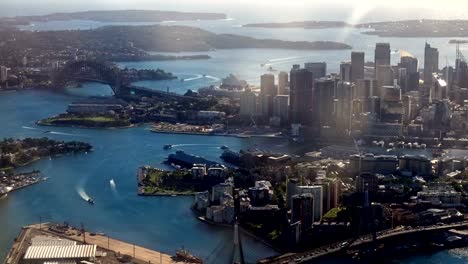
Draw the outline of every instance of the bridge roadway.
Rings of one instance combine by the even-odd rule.
[[[131,91],[134,91],[135,93],[155,95],[163,97],[169,97],[183,99],[191,99],[200,100],[200,98],[196,97],[185,96],[180,94],[173,93],[169,93],[164,91],[153,89],[145,87],[135,86],[131,85],[125,87]]]
[[[298,253],[289,253],[276,257],[259,260],[258,263],[265,264],[290,264],[301,263],[341,251],[349,248],[362,246],[363,245],[372,242],[372,235],[367,235],[357,238],[349,239],[314,249],[309,251]],[[394,229],[390,229],[377,232],[377,240],[381,240],[397,236],[407,235],[413,233],[435,231],[447,230],[455,228],[468,227],[468,221],[462,221],[464,222],[459,222],[448,225],[436,225],[411,228],[413,227],[398,227]]]

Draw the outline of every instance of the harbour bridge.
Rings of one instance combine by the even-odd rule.
[[[114,63],[96,60],[80,60],[76,61],[69,61],[59,70],[52,73],[51,75],[54,87],[61,88],[72,82],[97,82],[109,85],[116,97],[123,97],[131,95],[140,96],[156,96],[164,98],[193,99],[197,100],[200,98],[184,96],[177,94],[149,88],[131,85],[130,81],[123,75],[121,70]]]
[[[124,91],[122,90],[123,82],[120,69],[111,63],[97,61],[85,60],[80,61],[71,61],[65,64],[65,66],[58,71],[54,72],[52,80],[55,87],[63,87],[72,81],[93,81],[108,84],[116,96],[121,95]]]

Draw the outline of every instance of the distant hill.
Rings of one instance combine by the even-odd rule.
[[[0,22],[5,21],[11,22],[15,21],[19,24],[27,24],[31,22],[58,21],[73,20],[91,20],[101,22],[151,22],[174,21],[199,20],[214,20],[225,19],[227,15],[220,13],[204,13],[182,12],[169,11],[149,10],[108,10],[104,11],[90,11],[66,13],[56,13],[39,16],[23,16],[11,18],[0,18]]]

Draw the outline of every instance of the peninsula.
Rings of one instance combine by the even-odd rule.
[[[11,139],[5,139],[0,142],[0,170],[6,170],[16,168],[27,164],[40,158],[54,156],[69,153],[86,152],[92,150],[92,146],[87,143],[75,141],[66,142],[53,140],[46,138],[26,138],[22,140],[18,140],[9,138]]]
[[[258,39],[250,37],[230,34],[216,34],[199,28],[183,26],[148,25],[150,26],[108,26],[90,30],[64,31],[42,31],[38,32],[24,31],[8,31],[0,36],[0,41],[5,42],[5,50],[29,50],[33,53],[46,50],[52,51],[65,49],[69,46],[79,50],[89,50],[92,46],[94,57],[99,58],[109,59],[109,55],[126,54],[133,53],[138,50],[161,52],[206,51],[221,49],[260,48],[305,50],[324,50],[351,49],[349,45],[343,43],[328,41],[285,41],[273,39]]]

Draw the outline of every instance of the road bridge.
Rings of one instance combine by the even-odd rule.
[[[289,253],[274,257],[263,259],[258,262],[264,264],[282,264],[286,263],[290,264],[295,263],[302,263],[328,255],[331,255],[345,250],[367,246],[374,242],[371,235],[367,235],[342,241],[304,252],[298,253]],[[377,233],[377,241],[381,242],[387,239],[403,236],[425,232],[444,231],[455,228],[468,228],[468,221],[462,221],[464,222],[459,222],[448,225],[436,225],[420,227],[399,227],[394,229],[384,230]]]

